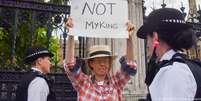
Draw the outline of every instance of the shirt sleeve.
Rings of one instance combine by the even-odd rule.
[[[119,60],[121,65],[120,71],[119,69],[112,77],[113,80],[115,84],[119,89],[123,90],[123,88],[130,79],[131,74],[133,77],[136,73],[136,63],[134,61],[126,60],[125,57],[123,57]]]
[[[88,82],[89,76],[88,76],[82,72],[81,67],[84,61],[82,59],[76,58],[76,60],[75,64],[74,64],[72,69],[69,68],[68,65],[64,65],[64,67],[66,71],[67,76],[71,82],[72,84],[72,85],[76,91],[80,91],[78,90],[82,88],[81,87],[84,83]]]
[[[47,101],[47,99],[49,92],[49,88],[47,82],[45,81],[46,80],[40,77],[36,77],[34,80],[33,79],[29,85],[28,90],[28,101]]]

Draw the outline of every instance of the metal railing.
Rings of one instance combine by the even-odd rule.
[[[0,101],[14,101],[16,96],[16,91],[21,78],[23,77],[26,72],[21,72],[7,71],[9,70],[3,71],[1,69],[0,74]],[[76,101],[77,94],[75,90],[73,88],[70,81],[69,80],[66,76],[65,74],[61,73],[51,73],[53,74],[49,74],[48,77],[49,78],[53,81],[53,92],[55,92],[56,96],[56,101]]]

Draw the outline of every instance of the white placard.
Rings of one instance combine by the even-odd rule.
[[[128,33],[126,30],[126,23],[128,20],[128,4],[127,0],[72,0],[71,3],[71,14],[70,16],[72,17],[74,26],[72,30],[72,33],[78,36],[90,37],[105,38],[128,38]]]

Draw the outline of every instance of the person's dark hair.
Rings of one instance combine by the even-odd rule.
[[[94,59],[90,59],[89,61],[88,59],[87,65],[88,63],[88,67],[92,70],[94,69],[91,67],[91,62],[95,60]]]
[[[30,62],[31,66],[36,66],[36,60],[38,59],[38,58],[33,61],[34,62]],[[43,58],[44,60],[45,57],[49,57],[47,56],[43,56],[39,57],[39,58]]]
[[[177,51],[177,50],[190,49],[194,44],[195,46],[196,41],[196,37],[194,32],[192,28],[190,28],[188,29],[176,32],[172,31],[173,32],[169,31],[157,31],[159,39],[160,40],[164,41],[165,42],[173,49]],[[153,33],[151,33],[151,36],[153,36]]]

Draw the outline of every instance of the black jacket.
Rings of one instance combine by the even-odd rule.
[[[32,70],[28,72],[24,75],[24,78],[23,78],[18,86],[18,88],[16,94],[16,100],[14,101],[26,101],[28,100],[27,96],[28,98],[28,90],[29,84],[30,84],[32,80],[34,80],[35,77],[40,77],[44,79],[45,79],[45,80],[47,83],[49,87],[49,91],[50,91],[48,96],[47,101],[56,101],[55,95],[52,90],[52,83],[45,77],[46,76],[41,73],[37,71]]]

